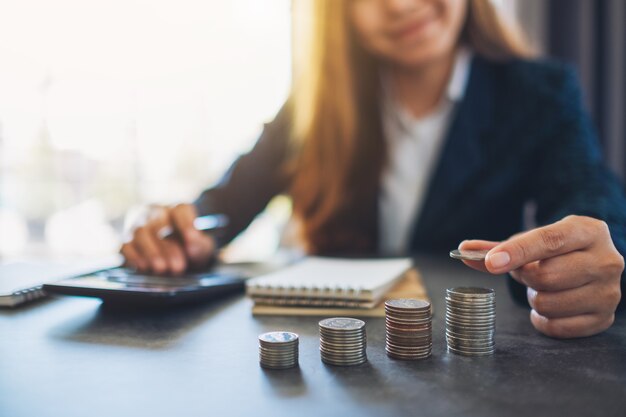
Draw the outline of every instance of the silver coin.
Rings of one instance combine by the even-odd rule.
[[[259,363],[270,366],[286,366],[298,363],[298,358],[294,358],[281,360],[268,358],[259,358]]]
[[[457,309],[464,309],[474,311],[495,310],[496,306],[494,302],[487,302],[483,303],[473,302],[466,302],[452,301],[446,297],[446,307],[449,307]]]
[[[483,319],[484,318],[471,318],[456,316],[450,316],[446,318],[446,323],[465,327],[478,327],[495,326],[496,321],[495,317]]]
[[[346,356],[341,356],[326,354],[320,356],[320,359],[325,362],[332,362],[336,364],[345,364],[358,363],[362,361],[367,360],[367,356],[364,354],[360,355]]]
[[[357,361],[349,362],[343,362],[339,361],[339,362],[331,360],[323,359],[321,360],[326,364],[336,366],[357,366],[367,362],[367,358],[364,358]]]
[[[265,348],[261,346],[259,346],[259,351],[262,353],[283,354],[287,354],[295,352],[298,352],[299,348],[295,347],[291,349],[273,349]]]
[[[408,343],[417,342],[421,340],[428,339],[432,339],[432,333],[420,334],[400,335],[392,333],[386,332],[386,338],[393,340],[403,341],[403,343]]]
[[[275,361],[279,362],[283,362],[287,361],[288,362],[297,361],[298,359],[298,354],[293,354],[295,355],[285,355],[281,356],[269,355],[259,355],[259,359],[263,362]]]
[[[472,328],[470,327],[494,327],[496,322],[495,317],[487,319],[481,319],[465,318],[453,316],[449,316],[451,317],[446,317],[446,324],[456,325],[456,326]]]
[[[363,360],[367,360],[367,355],[364,353],[357,355],[349,355],[351,356],[344,355],[322,354],[321,353],[320,358],[324,361],[330,361],[338,363],[348,363],[359,362]]]
[[[495,291],[492,289],[477,287],[454,287],[446,290],[446,295],[453,298],[455,297],[468,298],[482,298],[495,297]]]
[[[428,349],[432,348],[432,342],[427,343],[423,345],[415,346],[402,346],[387,342],[385,347],[391,348],[389,349],[407,352],[421,352]]]
[[[274,358],[286,358],[297,357],[299,353],[298,351],[286,352],[275,352],[263,351],[259,351],[259,355],[263,357]]]
[[[470,314],[474,313],[495,312],[496,304],[492,302],[490,303],[481,304],[475,303],[463,303],[446,301],[446,308],[456,311]]]
[[[393,311],[407,311],[405,310],[414,311],[419,311],[430,310],[430,304],[427,300],[411,299],[394,299],[392,300],[387,300],[385,303],[385,307]]]
[[[325,344],[320,344],[320,351],[339,354],[351,354],[359,352],[365,352],[367,347],[366,345],[355,347],[348,347],[334,348]]]
[[[469,331],[460,329],[446,328],[445,333],[450,336],[458,338],[462,338],[470,340],[475,339],[482,339],[491,338],[495,337],[495,331],[493,330]]]
[[[319,322],[320,329],[321,328],[332,331],[335,330],[343,331],[350,330],[359,330],[365,328],[365,323],[364,321],[352,318],[339,317],[333,318],[325,319]]]
[[[320,351],[321,357],[325,359],[329,359],[337,361],[351,361],[358,360],[362,358],[367,356],[365,351],[349,354],[339,354],[328,352]]]
[[[490,328],[472,329],[449,326],[446,326],[445,331],[454,335],[458,335],[462,337],[462,335],[467,335],[475,338],[478,337],[484,337],[493,336],[495,333],[495,328]]]
[[[264,343],[273,344],[296,343],[298,340],[298,335],[294,333],[290,332],[284,332],[270,332],[262,334],[259,337],[260,342]]]
[[[446,314],[446,319],[449,319],[472,323],[477,322],[495,322],[496,317],[495,313],[477,314],[473,314],[457,312],[447,311]]]
[[[455,259],[475,261],[484,261],[489,250],[462,250],[456,249],[449,252],[450,257]]]
[[[477,350],[487,350],[495,348],[495,342],[488,342],[477,344],[469,344],[456,341],[452,340],[453,341],[448,341],[448,346],[461,350],[470,350],[468,351]]]
[[[419,320],[412,321],[402,320],[398,320],[394,318],[388,316],[384,319],[386,324],[394,325],[400,327],[421,327],[429,325],[432,321],[431,318]]]
[[[365,334],[357,335],[338,335],[320,334],[320,339],[325,339],[331,341],[336,341],[340,342],[344,341],[346,342],[357,341],[366,340],[366,336]]]
[[[290,362],[298,359],[298,355],[296,354],[297,355],[285,356],[279,356],[263,355],[259,355],[260,360],[264,362]]]
[[[495,344],[488,344],[469,346],[457,344],[453,343],[448,343],[448,347],[461,351],[473,353],[477,353],[495,350]]]
[[[343,353],[360,352],[367,350],[367,346],[365,345],[350,347],[341,347],[339,348],[331,346],[324,344],[320,344],[320,350],[331,352]]]
[[[427,323],[432,320],[432,316],[418,317],[402,317],[394,316],[387,314],[385,318],[386,321],[397,323],[397,324],[416,325]]]
[[[297,362],[283,363],[275,363],[259,362],[260,364],[263,368],[274,369],[286,369],[291,368],[298,365],[298,363]]]
[[[448,321],[447,319],[446,324],[446,329],[462,332],[484,332],[491,331],[491,332],[495,331],[495,324],[475,324],[471,325]]]
[[[391,318],[398,320],[406,320],[408,321],[423,320],[431,318],[431,313],[429,312],[410,314],[398,313],[386,310],[385,315],[386,317]]]
[[[260,360],[259,363],[264,367],[279,368],[283,367],[286,368],[294,366],[298,363],[296,360],[288,361],[272,361]]]
[[[468,327],[475,326],[494,326],[496,322],[496,318],[495,315],[491,317],[482,318],[478,317],[472,317],[457,315],[450,315],[450,314],[446,316],[446,323],[449,323],[468,326]]]
[[[359,335],[348,335],[346,336],[336,335],[320,334],[320,339],[324,339],[329,341],[346,342],[360,341],[365,340],[367,339],[365,334]]]
[[[334,346],[338,348],[343,348],[357,346],[366,346],[367,342],[364,340],[347,342],[339,341],[335,341],[323,339],[320,339],[320,344],[322,344],[330,346]]]
[[[405,360],[414,360],[425,359],[431,356],[432,352],[433,351],[428,351],[424,353],[420,354],[409,354],[399,353],[392,351],[390,351],[386,349],[386,352],[389,357],[394,359]]]
[[[260,363],[261,367],[272,370],[282,370],[292,368],[297,366],[298,364],[296,363],[284,365],[274,366],[262,363]]]
[[[495,353],[495,349],[482,351],[483,352],[471,352],[463,350],[456,349],[452,347],[448,346],[448,351],[457,354],[465,356],[489,356]]]
[[[491,338],[495,338],[495,330],[473,331],[462,330],[450,328],[446,328],[445,333],[446,335],[457,338],[462,338],[470,340]]]

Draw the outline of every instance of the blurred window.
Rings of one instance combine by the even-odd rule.
[[[264,122],[270,120],[286,98],[291,80],[290,0],[56,0],[0,1],[0,194],[0,257],[49,252],[78,255],[108,253],[117,250],[125,214],[131,207],[147,202],[166,203],[189,201],[219,177],[237,155],[251,148]]]

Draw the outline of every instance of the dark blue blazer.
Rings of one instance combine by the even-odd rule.
[[[429,187],[422,210],[415,224],[410,246],[413,251],[446,253],[465,239],[503,240],[527,227],[523,220],[528,217],[537,225],[549,224],[571,214],[586,215],[606,221],[618,250],[626,255],[626,202],[621,185],[604,164],[592,123],[584,108],[578,81],[574,71],[565,65],[550,61],[512,61],[498,64],[476,55],[473,60],[465,97],[456,109],[439,162]],[[227,242],[244,229],[275,195],[285,192],[289,182],[280,169],[288,154],[289,128],[288,110],[283,109],[272,123],[268,124],[253,149],[238,159],[217,185],[203,192],[196,202],[200,214],[218,212],[228,214],[232,222],[221,243]],[[511,287],[519,297],[525,299],[524,289],[512,282]],[[369,223],[375,225],[378,221],[375,209]]]

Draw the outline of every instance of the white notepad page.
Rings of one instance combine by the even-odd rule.
[[[297,263],[275,272],[249,280],[247,284],[247,294],[252,297],[284,297],[338,299],[373,301],[380,299],[392,285],[396,283],[411,266],[410,258],[390,259],[356,259],[309,257]]]

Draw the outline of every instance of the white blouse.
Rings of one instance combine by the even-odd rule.
[[[380,250],[382,254],[392,256],[407,254],[409,242],[434,170],[444,143],[455,105],[462,100],[471,68],[471,51],[462,48],[457,55],[445,95],[436,111],[425,117],[416,119],[397,104],[387,88],[383,98],[383,127],[388,153],[388,160],[382,176],[379,203]]]

